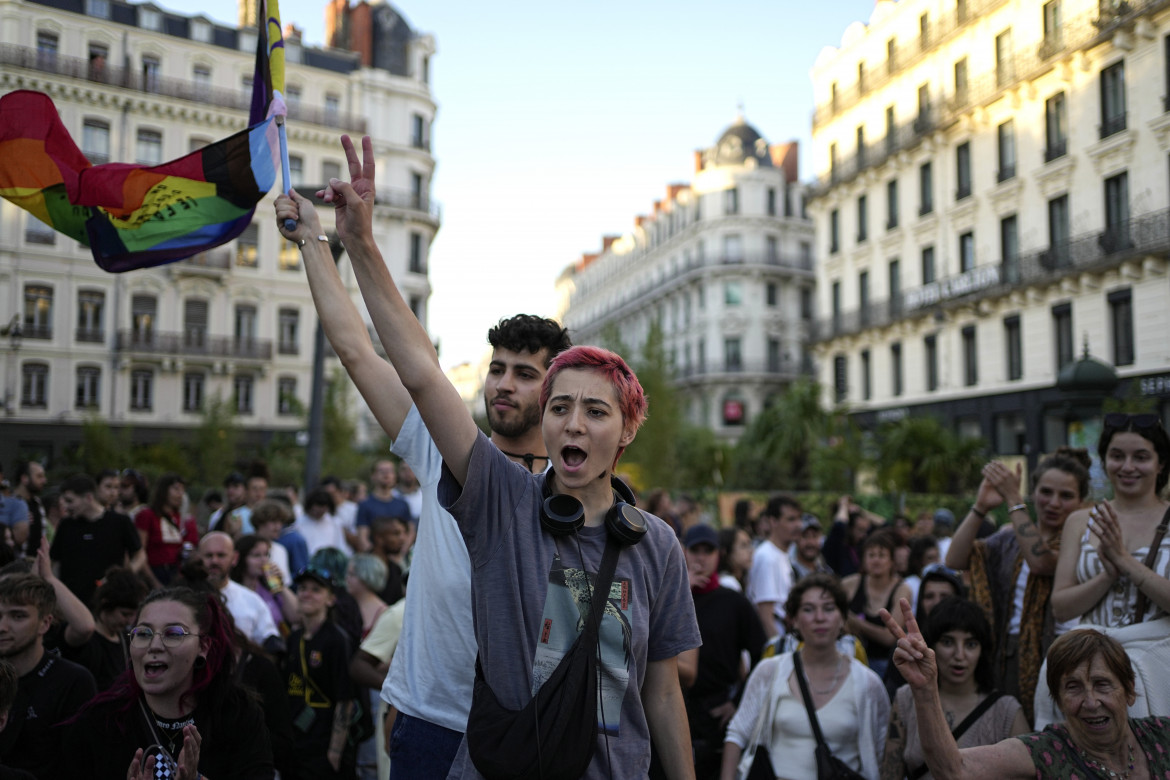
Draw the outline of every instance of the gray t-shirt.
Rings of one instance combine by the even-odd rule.
[[[605,527],[584,528],[575,536],[556,538],[541,529],[539,517],[544,475],[534,476],[507,458],[481,432],[473,446],[466,483],[462,488],[444,466],[437,497],[457,520],[470,553],[475,634],[486,680],[503,706],[519,711],[551,672],[582,628],[581,615],[587,610],[591,584],[600,565],[606,541]],[[636,545],[621,552],[601,629],[602,686],[599,695],[599,745],[585,778],[646,777],[650,759],[650,739],[640,693],[648,663],[670,658],[701,644],[683,553],[674,533],[663,520],[649,516],[647,535]],[[479,778],[463,743],[452,769],[450,778]],[[607,742],[613,768],[607,767]]]

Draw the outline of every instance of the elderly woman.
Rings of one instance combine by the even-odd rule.
[[[1136,699],[1134,670],[1119,642],[1092,629],[1073,630],[1055,640],[1048,653],[1047,681],[1066,720],[1038,732],[1007,739],[994,745],[960,749],[952,737],[938,696],[936,652],[928,647],[906,601],[900,604],[907,630],[903,631],[887,612],[884,617],[891,632],[899,638],[893,659],[912,689],[918,728],[927,764],[935,778],[996,778],[1000,780],[1042,778],[1105,777],[1133,780],[1165,776],[1170,770],[1170,754],[1164,747],[1170,743],[1170,721],[1156,716],[1138,719],[1128,718],[1127,709]]]
[[[880,758],[890,707],[880,679],[864,664],[840,652],[837,641],[845,628],[847,604],[845,594],[835,577],[818,573],[806,577],[793,586],[785,606],[788,619],[803,641],[801,649],[762,660],[750,676],[739,708],[728,727],[721,771],[722,780],[733,780],[745,750],[760,744],[768,750],[773,775],[778,778],[806,778],[818,776],[815,758],[816,743],[797,677],[794,656],[799,652],[820,727],[834,756],[870,780],[878,778]]]
[[[346,589],[356,602],[361,614],[362,624],[361,639],[365,639],[381,615],[389,606],[378,594],[385,586],[387,575],[387,568],[384,562],[375,556],[367,553],[359,553],[350,559],[346,572]]]

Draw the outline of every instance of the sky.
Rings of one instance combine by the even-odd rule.
[[[431,62],[431,86],[438,109],[432,129],[432,153],[437,161],[431,194],[443,207],[443,221],[428,258],[432,287],[427,326],[439,345],[443,367],[478,360],[486,349],[486,331],[498,318],[522,312],[548,316],[555,314],[555,280],[584,253],[599,251],[602,235],[629,233],[636,215],[650,212],[668,183],[692,181],[694,150],[712,146],[739,112],[772,144],[797,139],[801,145],[801,179],[813,178],[808,155],[813,104],[810,68],[824,46],[839,46],[844,29],[854,21],[868,22],[875,0],[701,2],[694,0],[663,2],[598,0],[584,5],[533,0],[487,3],[464,0],[395,0],[394,5],[417,32],[434,35],[437,51]],[[282,20],[302,27],[306,46],[324,43],[324,0],[281,0]],[[233,0],[207,0],[199,5],[212,19],[234,25],[238,16]]]

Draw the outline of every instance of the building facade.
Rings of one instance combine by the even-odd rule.
[[[1170,100],[1170,3],[1150,0],[1120,3],[1076,0],[878,0],[868,25],[856,23],[846,30],[840,47],[823,51],[812,72],[816,101],[812,145],[817,177],[809,207],[816,225],[818,298],[817,353],[826,402],[847,408],[864,427],[910,414],[935,414],[961,434],[986,438],[995,454],[1035,456],[1068,442],[1095,445],[1096,414],[1079,414],[1056,385],[1060,372],[1086,352],[1114,368],[1121,380],[1117,393],[1149,396],[1165,418],[1170,404],[1170,281]]]
[[[302,430],[310,396],[316,315],[300,263],[299,249],[282,238],[272,225],[274,190],[256,208],[253,224],[233,242],[170,265],[113,275],[98,269],[86,248],[56,233],[7,201],[0,201],[0,371],[3,411],[0,421],[0,462],[17,456],[55,459],[80,439],[80,423],[94,415],[116,428],[130,427],[136,441],[160,441],[198,425],[216,396],[233,403],[243,442],[260,445],[276,434]],[[49,93],[73,138],[92,162],[157,163],[172,159],[245,128],[254,67],[256,27],[227,27],[202,16],[180,16],[152,5],[106,0],[0,0],[0,93],[25,88]],[[434,164],[429,133],[436,109],[429,85],[429,61],[435,50],[433,37],[414,33],[390,6],[336,8],[332,48],[305,48],[294,25],[286,26],[288,133],[292,184],[307,194],[346,172],[339,134],[372,134],[379,182],[374,231],[388,263],[419,318],[425,322],[428,295],[427,256],[441,216],[428,194]],[[357,300],[356,286],[343,254],[341,272]],[[256,12],[244,4],[241,23]],[[326,230],[333,214],[322,208]]]
[[[615,335],[628,349],[636,350],[646,343],[655,322],[661,329],[688,420],[715,431],[723,440],[734,441],[752,417],[799,375],[812,372],[807,340],[814,317],[813,225],[803,213],[803,190],[798,183],[797,144],[771,145],[741,117],[708,149],[695,152],[694,183],[668,185],[665,198],[655,202],[652,215],[637,217],[631,234],[604,237],[601,253],[587,255],[565,270],[557,284],[564,320],[576,343],[600,343]]]

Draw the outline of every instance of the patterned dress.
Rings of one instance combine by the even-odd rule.
[[[1036,768],[1038,780],[1096,780],[1107,778],[1107,774],[1090,768],[1081,757],[1081,751],[1072,741],[1065,724],[1052,724],[1041,732],[1018,736],[1028,750]],[[1170,721],[1157,716],[1129,720],[1130,727],[1137,738],[1140,750],[1144,751],[1152,778],[1170,780]]]

